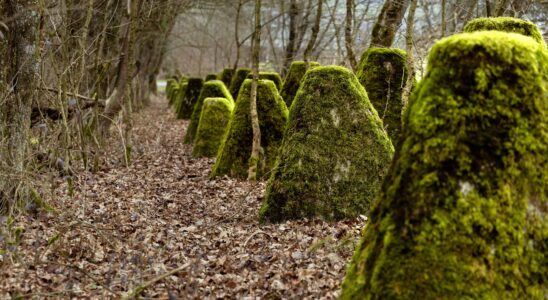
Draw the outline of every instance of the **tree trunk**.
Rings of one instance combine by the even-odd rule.
[[[309,59],[309,57],[313,49],[317,39],[320,28],[320,24],[322,15],[322,12],[323,0],[318,0],[316,15],[314,26],[312,27],[311,36],[306,48],[304,52],[304,60],[308,65]]]
[[[355,71],[357,66],[357,61],[353,49],[353,45],[352,24],[353,20],[354,0],[346,0],[346,12],[345,35],[345,45],[347,53],[348,60],[353,71]]]
[[[241,43],[239,39],[239,26],[241,10],[243,4],[243,0],[239,0],[236,13],[235,24],[235,31],[236,51],[236,58],[233,67],[235,73],[239,63],[241,48]]]
[[[6,25],[10,27],[5,40],[0,40],[0,70],[2,85],[6,84],[5,89],[1,89],[0,117],[0,209],[12,209],[16,203],[24,204],[29,200],[30,192],[30,185],[26,171],[29,163],[29,135],[31,107],[35,100],[39,68],[39,44],[37,30],[39,26],[38,0],[7,0],[0,4],[2,19],[11,20]]]
[[[290,18],[289,23],[289,34],[288,41],[285,53],[284,65],[283,66],[282,75],[286,73],[289,67],[290,63],[294,60],[295,52],[295,46],[297,35],[297,20],[299,13],[298,7],[296,1],[297,0],[290,0],[289,17]]]
[[[404,88],[402,92],[402,103],[404,108],[407,107],[408,102],[412,87],[414,82],[415,75],[414,68],[413,49],[414,41],[413,43],[414,20],[415,13],[417,5],[417,0],[411,0],[411,4],[409,10],[407,18],[407,22],[406,35],[405,37],[406,41],[406,49],[407,55],[406,62],[408,73],[407,79]]]
[[[441,3],[441,37],[439,38],[443,38],[445,36],[446,30],[446,0],[442,0]]]
[[[112,123],[123,107],[124,103],[124,98],[126,95],[126,89],[130,73],[130,68],[132,63],[130,55],[130,50],[132,46],[132,23],[131,12],[128,10],[128,14],[122,24],[125,24],[123,30],[124,34],[122,43],[122,47],[119,55],[118,72],[116,86],[106,103],[105,109],[100,118],[100,128],[102,136],[107,136]]]
[[[255,0],[255,26],[253,42],[252,63],[252,70],[253,76],[250,94],[250,112],[253,134],[253,139],[251,155],[249,159],[248,180],[256,180],[257,172],[257,168],[260,158],[261,150],[261,135],[258,116],[257,105],[257,90],[259,75],[260,44],[261,26],[261,0]]]
[[[372,32],[370,47],[391,47],[394,40],[396,32],[401,23],[410,0],[386,0],[374,26]]]
[[[494,13],[496,17],[498,17],[503,16],[508,5],[509,1],[510,0],[497,0],[496,3],[495,7],[495,11]],[[523,0],[521,1],[526,1],[524,0]]]

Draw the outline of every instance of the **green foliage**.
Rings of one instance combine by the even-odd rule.
[[[226,85],[224,86],[230,87],[231,82],[234,74],[234,69],[230,68],[224,68],[219,74],[217,78],[219,80],[224,81],[222,82]]]
[[[233,177],[246,178],[248,169],[248,161],[251,154],[253,134],[252,130],[250,112],[250,93],[252,80],[248,79],[243,84],[237,100],[230,120],[228,129],[218,152],[216,162],[212,171],[211,176],[221,176],[227,174]],[[261,146],[263,149],[258,165],[257,178],[263,178],[272,170],[277,156],[288,114],[287,108],[279,95],[273,82],[269,80],[259,80],[257,90],[257,109],[261,134]]]
[[[307,67],[305,61],[293,61],[290,66],[287,74],[284,80],[280,90],[280,94],[286,103],[287,107],[290,107],[297,92],[302,79],[307,71]],[[316,67],[321,65],[316,62],[309,62],[309,67]]]
[[[406,52],[400,49],[392,48],[370,48],[363,53],[356,75],[359,81],[364,87],[371,102],[377,111],[390,138],[395,146],[399,140],[402,128],[402,91],[407,79]]]
[[[207,74],[204,81],[206,82],[208,81],[215,80],[217,79],[217,75],[215,74]]]
[[[251,69],[247,68],[239,68],[241,69],[237,69],[237,70],[233,77],[230,85],[229,90],[233,98],[233,99],[237,99],[240,88],[242,84],[247,77],[247,76],[251,71]]]
[[[232,111],[234,107],[234,102],[225,98],[206,98],[203,104],[195,139],[192,154],[195,157],[215,157],[218,151],[218,149],[225,134]]]
[[[202,109],[203,104],[206,98],[214,98],[218,97],[225,98],[230,102],[234,102],[231,96],[223,82],[219,80],[212,80],[205,83],[199,95],[197,102],[195,103],[190,122],[188,126],[186,134],[183,142],[188,144],[193,143],[200,120]]]
[[[259,79],[264,80],[269,80],[273,81],[278,91],[280,90],[282,82],[280,75],[276,72],[259,72]],[[252,79],[253,74],[251,73],[250,72],[247,76],[247,79]]]
[[[368,212],[371,201],[375,198],[390,164],[394,150],[375,109],[368,100],[366,92],[352,72],[341,66],[315,67],[307,72],[291,107],[278,162],[268,183],[264,202],[260,212],[261,221],[277,222],[282,220],[309,217],[319,217],[329,220],[355,217]]]
[[[185,88],[179,92],[185,92],[178,96],[182,98],[178,101],[177,112],[177,119],[190,119],[194,106],[197,101],[203,85],[203,80],[200,78],[189,78]]]
[[[545,47],[547,46],[540,30],[537,25],[529,21],[510,17],[492,17],[490,18],[479,18],[472,20],[465,25],[463,29],[464,32],[489,31],[499,31],[516,33],[524,35],[532,38]]]
[[[548,51],[534,40],[520,34],[486,31],[451,36],[436,43],[430,52],[426,75],[415,91],[405,116],[403,139],[364,232],[360,243],[348,268],[341,299],[545,299],[547,277],[545,256],[548,251],[548,224],[545,217],[548,191]]]

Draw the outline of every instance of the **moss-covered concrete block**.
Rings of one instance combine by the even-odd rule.
[[[426,75],[416,89],[404,117],[405,123],[402,142],[363,232],[362,239],[346,272],[341,299],[545,299],[548,274],[546,270],[546,255],[548,251],[548,223],[546,219],[548,192],[548,54],[545,48],[533,39],[519,34],[489,31],[453,35],[436,43],[430,51]]]
[[[175,95],[179,88],[179,85],[175,80],[171,79],[167,81],[166,90],[166,96],[170,105],[174,105],[173,104],[175,101]]]
[[[238,68],[232,79],[231,83],[229,87],[229,90],[234,100],[238,98],[238,94],[242,84],[247,77],[247,76],[251,71],[251,69],[247,68],[240,68],[239,70]]]
[[[177,110],[177,119],[188,119],[191,117],[194,105],[197,101],[203,85],[204,83],[202,78],[189,78],[183,91],[184,92],[181,97]]]
[[[205,83],[194,106],[190,122],[187,129],[184,139],[184,143],[188,144],[193,143],[200,120],[202,109],[203,104],[206,98],[215,98],[219,97],[224,98],[231,102],[234,102],[228,90],[222,81],[218,80],[212,80]]]
[[[182,108],[183,110],[183,100],[185,96],[187,87],[188,87],[188,82],[181,82],[176,90],[173,95],[174,100],[173,101],[173,107],[175,110],[175,116],[179,119],[183,119]]]
[[[232,111],[234,107],[234,102],[225,98],[206,98],[203,104],[200,118],[194,142],[192,155],[195,157],[215,157],[217,153],[222,140],[224,137]]]
[[[382,180],[389,167],[394,150],[390,141],[374,108],[368,100],[366,92],[352,72],[343,67],[330,66],[311,69],[306,74],[290,110],[289,118],[277,166],[268,182],[265,198],[260,214],[261,220],[272,222],[309,217],[317,217],[328,220],[351,218],[368,212],[371,203],[380,189]]]
[[[217,74],[207,74],[204,80],[205,82],[213,80],[216,80],[217,78]]]
[[[283,82],[280,90],[280,94],[286,103],[287,107],[290,107],[297,92],[302,79],[305,74],[307,70],[307,64],[303,61],[293,61],[290,66],[287,74]],[[321,65],[316,62],[309,62],[309,67],[316,67]]]
[[[226,85],[224,86],[230,87],[231,82],[234,74],[235,73],[234,69],[230,68],[224,68],[219,74],[217,78],[219,80],[224,81],[222,82]]]
[[[547,46],[540,30],[537,25],[529,21],[510,17],[491,17],[489,18],[479,18],[472,20],[465,25],[463,29],[464,32],[489,31],[499,31],[516,33],[524,35],[532,38],[545,47]]]
[[[243,84],[234,108],[226,135],[220,147],[215,164],[212,171],[211,176],[221,176],[226,174],[233,177],[242,178],[247,178],[248,163],[251,153],[253,136],[250,113],[250,93],[252,80],[248,79]],[[257,91],[257,107],[259,122],[261,133],[261,145],[264,151],[261,156],[257,172],[257,178],[263,178],[268,175],[274,166],[282,139],[285,125],[287,120],[288,112],[287,108],[279,95],[273,82],[269,80],[259,80]]]
[[[364,86],[370,101],[376,109],[391,140],[395,146],[398,142],[402,128],[402,111],[403,107],[402,98],[402,91],[405,85],[408,74],[406,64],[407,57],[406,52],[400,49],[392,48],[369,48],[362,55],[356,74],[360,83]]]
[[[170,78],[166,81],[166,87],[165,91],[166,93],[166,97],[170,102],[171,104],[171,98],[173,89],[176,87],[177,83],[176,79]]]
[[[278,91],[280,91],[282,82],[281,76],[276,72],[259,72],[259,79],[264,80],[269,80],[273,81]],[[252,79],[253,74],[251,73],[250,72],[247,76],[247,79]]]

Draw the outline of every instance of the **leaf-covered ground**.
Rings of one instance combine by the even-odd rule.
[[[128,169],[119,160],[120,143],[113,138],[109,160],[104,169],[97,173],[82,173],[76,177],[72,197],[65,179],[57,178],[53,183],[58,186],[47,198],[54,211],[22,214],[15,217],[13,223],[7,217],[0,217],[0,249],[5,250],[0,256],[0,299],[8,299],[18,295],[27,298],[120,298],[144,288],[139,295],[148,299],[229,298],[249,299],[306,298],[336,298],[342,278],[363,224],[363,220],[330,223],[316,220],[295,221],[268,225],[259,225],[257,215],[265,188],[265,182],[253,183],[226,178],[210,179],[209,174],[214,160],[191,158],[191,147],[182,143],[187,122],[175,119],[164,99],[158,98],[146,109],[136,115],[134,131],[135,159]]]

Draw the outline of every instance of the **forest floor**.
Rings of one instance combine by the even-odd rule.
[[[210,180],[209,175],[214,159],[192,159],[190,146],[182,143],[187,121],[175,119],[164,98],[154,98],[151,106],[136,114],[134,129],[135,159],[128,168],[113,154],[102,171],[94,173],[84,172],[75,177],[73,194],[62,177],[55,180],[57,186],[47,198],[54,211],[21,214],[12,219],[0,216],[0,249],[8,249],[0,257],[0,300],[21,296],[28,298],[123,298],[135,292],[148,299],[228,298],[249,299],[306,299],[335,298],[363,224],[363,219],[340,222],[325,222],[317,220],[306,220],[264,225],[258,222],[258,214],[265,188],[265,182],[250,183],[225,177]],[[110,153],[120,153],[120,142],[112,138]]]

